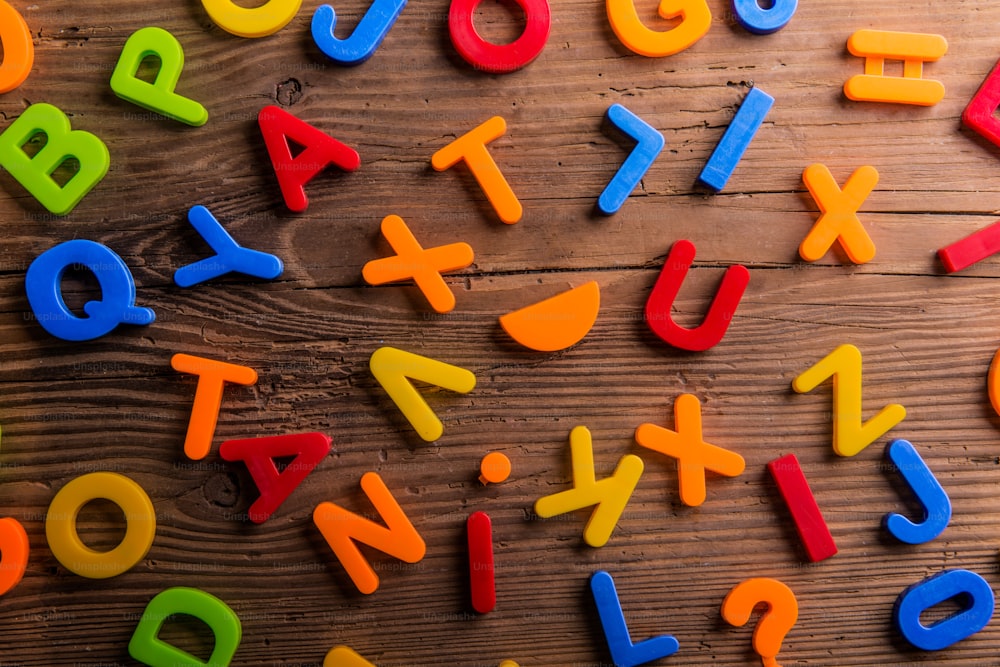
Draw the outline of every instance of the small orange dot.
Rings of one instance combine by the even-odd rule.
[[[509,476],[511,471],[511,463],[508,457],[502,453],[498,452],[491,452],[484,457],[481,462],[480,467],[481,474],[479,479],[483,484],[504,482]]]

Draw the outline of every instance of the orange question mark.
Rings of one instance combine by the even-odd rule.
[[[798,605],[795,595],[787,585],[775,579],[767,578],[753,578],[744,581],[733,587],[722,603],[721,612],[724,619],[732,625],[740,627],[747,623],[755,607],[760,603],[766,603],[769,608],[757,623],[752,640],[754,651],[760,655],[763,667],[781,667],[777,662],[776,658],[786,634],[795,625],[798,615]]]

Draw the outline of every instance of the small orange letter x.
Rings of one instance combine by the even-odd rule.
[[[675,432],[651,423],[643,423],[636,429],[635,438],[639,445],[677,459],[679,490],[681,501],[687,506],[700,506],[706,497],[705,471],[709,470],[730,477],[737,476],[745,470],[744,458],[736,453],[703,441],[700,402],[693,394],[680,394],[674,403]]]
[[[363,268],[362,273],[364,280],[373,286],[412,278],[434,310],[440,313],[450,312],[455,306],[455,298],[440,273],[461,269],[471,265],[474,260],[473,249],[467,243],[456,243],[429,249],[422,248],[401,217],[391,214],[383,219],[381,226],[382,234],[396,252],[396,256],[369,261]]]
[[[856,215],[858,209],[877,184],[879,176],[877,170],[869,165],[857,169],[849,178],[841,191],[828,168],[821,164],[812,164],[803,171],[803,180],[822,213],[799,247],[799,254],[805,261],[813,262],[822,258],[837,240],[853,263],[862,264],[872,260],[875,254],[875,246]]]

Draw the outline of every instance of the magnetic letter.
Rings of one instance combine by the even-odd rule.
[[[323,433],[309,433],[274,436],[224,441],[220,447],[220,456],[227,461],[243,461],[254,480],[261,496],[248,509],[249,519],[257,524],[266,521],[314,468],[330,451],[331,439]],[[296,457],[279,472],[275,457]]]
[[[106,146],[96,135],[80,130],[71,130],[70,121],[60,109],[48,104],[37,103],[28,107],[0,136],[0,164],[48,210],[55,215],[66,215],[104,178],[110,166],[110,156]],[[61,187],[50,175],[69,158],[76,158],[80,169]],[[32,158],[22,148],[37,134],[44,134],[48,141]]]
[[[75,239],[60,244],[44,252],[33,261],[26,273],[26,290],[29,303],[36,318],[44,329],[54,336],[65,340],[76,341],[91,340],[109,333],[120,324],[147,325],[154,321],[155,315],[151,308],[135,307],[136,290],[132,275],[122,259],[107,247],[89,240]],[[87,317],[77,317],[66,305],[62,297],[61,283],[64,272],[70,268],[88,268],[100,284],[101,300],[88,302],[82,307]]]
[[[999,59],[963,112],[962,117],[963,124],[974,130],[994,144],[1000,147],[1000,121],[994,115],[1000,105],[1000,61]]]
[[[904,590],[896,600],[893,616],[897,627],[906,640],[916,647],[926,651],[941,650],[976,633],[988,624],[994,612],[994,595],[988,583],[979,575],[962,568],[942,571]],[[963,609],[926,627],[920,620],[920,616],[925,610],[952,598],[960,601]]]
[[[408,563],[418,563],[425,555],[426,545],[377,473],[369,472],[361,477],[361,487],[386,525],[385,527],[359,515],[350,512],[330,502],[321,503],[314,509],[313,521],[361,593],[371,594],[378,588],[379,578],[358,547],[356,543],[364,544]]]
[[[156,515],[151,501],[140,485],[124,475],[103,471],[84,475],[69,482],[58,491],[50,504],[45,524],[46,537],[51,552],[62,565],[79,576],[96,579],[105,579],[124,573],[145,557],[152,544],[156,529]],[[94,499],[106,499],[119,506],[126,519],[125,535],[120,544],[110,551],[99,552],[89,548],[81,540],[76,529],[76,519],[81,508]]]
[[[335,9],[330,5],[326,4],[318,6],[312,18],[311,31],[315,43],[322,52],[337,63],[343,65],[355,65],[363,62],[372,56],[396,21],[408,0],[374,0],[348,39],[338,39],[333,35],[337,19]]]
[[[3,58],[0,62],[0,94],[8,92],[19,86],[29,75],[33,64],[34,56],[33,42],[30,30],[20,13],[4,0],[0,0],[0,44],[2,48]]]
[[[211,257],[177,269],[174,275],[174,282],[181,287],[189,287],[234,272],[268,280],[276,278],[283,272],[283,264],[279,258],[270,254],[245,248],[239,245],[221,225],[207,208],[201,205],[190,208],[188,215],[189,221],[216,254]]]
[[[633,0],[606,0],[606,11],[612,28],[619,40],[628,48],[634,52],[648,57],[659,57],[673,55],[690,47],[707,33],[711,25],[712,16],[706,0],[660,0],[658,7],[658,15],[666,20],[680,18],[680,23],[665,31],[651,30],[644,25],[639,17]]]
[[[841,190],[826,165],[817,163],[808,166],[801,177],[822,213],[800,245],[799,253],[803,260],[813,262],[822,258],[835,242],[839,243],[852,262],[862,265],[874,258],[876,250],[875,245],[857,217],[857,211],[877,184],[880,176],[874,167],[864,166],[854,171]]]
[[[792,453],[769,462],[767,466],[789,510],[810,562],[817,562],[837,554],[836,545],[813,495],[796,456]]]
[[[811,392],[828,378],[833,377],[833,450],[840,456],[854,456],[883,435],[905,418],[906,410],[901,404],[889,404],[867,421],[862,422],[862,356],[857,347],[844,343],[821,360],[795,378],[792,383],[792,389],[798,393]]]
[[[252,8],[241,7],[230,0],[202,0],[202,5],[213,22],[221,28],[234,35],[247,38],[255,38],[264,37],[278,32],[294,18],[300,8],[302,0],[269,0],[262,5]]]
[[[238,616],[220,599],[199,589],[179,587],[162,590],[147,605],[128,645],[128,651],[132,658],[151,667],[228,667],[241,641],[242,629]],[[203,662],[194,656],[163,641],[158,636],[165,621],[177,614],[183,614],[199,619],[209,627],[215,638],[215,644],[207,662]]]
[[[360,165],[360,158],[357,152],[353,149],[276,106],[270,105],[262,109],[258,115],[258,123],[287,207],[294,212],[303,212],[308,206],[308,200],[303,186],[331,163],[346,171],[355,171]],[[303,151],[293,158],[288,139],[304,147]]]
[[[603,214],[610,215],[618,211],[646,173],[664,147],[665,141],[661,133],[622,105],[614,103],[606,112],[607,119],[618,129],[637,142],[633,149],[599,197],[598,208]]]
[[[733,8],[737,20],[743,28],[750,32],[758,34],[769,34],[777,31],[784,27],[792,18],[797,8],[797,0],[773,0],[769,8],[765,9],[755,0],[733,0]]]
[[[745,460],[739,454],[704,441],[702,431],[702,422],[699,398],[692,394],[680,394],[674,402],[674,417],[676,432],[651,423],[643,423],[635,430],[635,440],[641,446],[676,459],[678,476],[679,492],[682,502],[689,506],[699,506],[706,500],[706,470],[730,477],[741,475],[745,468]]]
[[[256,383],[258,377],[256,371],[248,367],[184,354],[175,354],[171,359],[171,365],[176,371],[198,375],[198,380],[191,415],[184,445],[185,456],[193,460],[199,460],[208,455],[216,427],[225,381],[247,386]]]
[[[861,29],[852,34],[846,45],[851,54],[865,58],[865,74],[852,76],[844,85],[845,96],[854,101],[884,102],[928,106],[936,105],[945,95],[944,86],[939,81],[923,79],[923,63],[937,61],[947,52],[947,41],[939,35]],[[903,75],[899,77],[884,75],[884,61],[888,60],[903,60]]]
[[[449,11],[448,24],[452,42],[459,54],[473,67],[495,74],[509,73],[524,67],[535,59],[542,51],[548,38],[551,24],[550,8],[547,0],[515,0],[524,12],[526,19],[525,29],[517,39],[508,44],[498,45],[487,42],[477,32],[474,25],[474,12],[481,0],[452,0]]]
[[[732,265],[726,270],[718,290],[701,324],[693,328],[684,328],[673,321],[672,308],[685,277],[694,259],[696,250],[694,244],[687,240],[679,240],[672,247],[645,306],[645,316],[647,324],[653,332],[665,342],[676,347],[690,351],[704,351],[718,344],[724,337],[750,279],[749,271],[743,265]]]
[[[595,472],[592,441],[590,432],[585,426],[577,426],[570,433],[570,448],[573,488],[539,498],[534,505],[535,512],[542,518],[548,518],[592,506],[593,510],[583,532],[584,542],[593,547],[603,547],[610,537],[634,490],[643,471],[644,465],[642,459],[632,454],[622,455],[614,472],[609,476],[597,481]]]
[[[716,192],[722,190],[748,147],[774,102],[774,98],[758,88],[754,87],[750,89],[732,120],[699,176],[699,181]]]
[[[178,40],[166,30],[156,27],[147,27],[136,31],[127,39],[109,84],[117,96],[139,106],[192,126],[202,126],[208,121],[208,112],[202,105],[176,93],[175,89],[184,66],[184,51]],[[160,68],[152,84],[135,76],[143,60],[149,56],[156,56],[160,62]]]
[[[503,135],[506,130],[506,123],[502,117],[496,115],[434,153],[431,159],[432,167],[437,171],[443,171],[459,163],[464,161],[502,221],[507,224],[513,224],[519,221],[523,211],[520,203],[503,176],[485,145]]]
[[[679,651],[679,643],[673,635],[659,635],[636,643],[632,642],[616,588],[612,576],[602,569],[593,574],[590,581],[591,590],[612,659],[616,667],[636,667],[671,655]]]
[[[920,522],[913,522],[898,513],[888,513],[884,519],[885,526],[892,535],[901,541],[910,544],[922,544],[935,538],[943,532],[950,520],[952,512],[950,500],[942,487],[914,447],[909,441],[900,439],[892,442],[886,449],[886,454],[909,485],[912,491],[923,508],[923,515]]]

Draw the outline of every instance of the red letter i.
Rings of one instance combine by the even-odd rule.
[[[472,607],[479,613],[487,613],[493,610],[496,604],[491,519],[487,514],[481,511],[477,511],[470,515],[467,522],[470,579]]]

